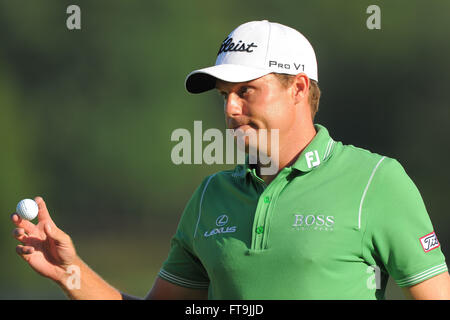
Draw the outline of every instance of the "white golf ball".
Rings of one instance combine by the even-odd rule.
[[[28,199],[24,199],[19,202],[16,208],[16,211],[19,216],[23,219],[30,220],[32,220],[37,217],[39,209],[37,204],[34,200]]]

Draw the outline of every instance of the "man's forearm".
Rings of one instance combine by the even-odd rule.
[[[122,296],[120,292],[110,285],[97,274],[85,263],[78,257],[77,257],[73,265],[69,267],[67,272],[60,281],[57,281],[58,284],[70,299],[81,300],[121,300]]]
[[[413,286],[409,287],[402,288],[407,299],[411,299],[422,300],[450,300],[450,277],[448,271],[440,274],[422,282]]]

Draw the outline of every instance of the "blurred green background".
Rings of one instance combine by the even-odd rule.
[[[56,224],[71,236],[81,257],[111,284],[130,294],[144,296],[152,285],[161,264],[166,258],[170,240],[184,206],[194,190],[206,175],[231,166],[210,165],[173,165],[169,154],[176,143],[170,141],[171,132],[178,128],[193,129],[193,120],[203,120],[203,128],[224,128],[221,100],[215,92],[192,96],[184,91],[184,78],[191,70],[213,64],[219,45],[229,32],[246,21],[267,19],[294,27],[310,39],[318,58],[320,86],[323,94],[316,122],[325,125],[335,139],[399,159],[421,192],[446,256],[450,254],[450,234],[447,210],[449,187],[449,169],[440,161],[449,157],[450,45],[449,19],[450,1],[371,1],[359,0],[283,1],[254,0],[202,1],[96,1],[0,0],[0,210],[3,216],[0,225],[0,299],[66,299],[55,284],[38,276],[15,253],[16,240],[11,237],[13,226],[9,218],[19,200],[39,195],[43,197]],[[68,31],[66,9],[72,3],[81,7],[81,30]],[[381,30],[368,30],[366,7],[375,3],[381,7]],[[398,288],[390,282],[387,298],[403,299]]]

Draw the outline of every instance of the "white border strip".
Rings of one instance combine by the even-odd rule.
[[[323,159],[324,160],[326,160],[328,158],[332,151],[334,147],[335,143],[335,141],[333,140],[331,140],[331,143],[328,149],[328,150],[325,155]]]
[[[445,263],[438,265],[419,273],[402,279],[397,281],[396,280],[397,285],[404,287],[405,286],[411,286],[415,284],[419,283],[432,277],[446,271],[447,267],[446,263]]]
[[[168,281],[187,287],[201,289],[207,289],[209,286],[209,282],[204,282],[194,281],[182,278],[169,273],[163,269],[161,269],[158,274],[160,277]]]
[[[325,159],[327,156],[329,150],[332,144],[333,141],[330,137],[330,140],[327,145],[327,147],[324,153],[324,155],[322,159],[322,160],[326,160]]]
[[[361,227],[361,220],[362,208],[365,197],[368,189],[370,185],[376,171],[381,163],[386,157],[384,155],[379,161],[373,170],[365,189],[362,197],[360,203],[358,218],[358,229],[362,228]]]
[[[216,174],[211,175],[207,181],[202,193],[199,205],[199,214],[198,219],[194,233],[193,239],[194,237],[194,240],[197,232],[197,231],[199,223],[201,217],[202,207],[203,198],[208,185],[209,185],[210,180],[218,173],[214,173]]]

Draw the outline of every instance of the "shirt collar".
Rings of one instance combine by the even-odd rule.
[[[336,142],[331,138],[327,129],[323,126],[319,124],[315,124],[316,134],[311,142],[306,147],[292,166],[293,168],[303,172],[308,172],[326,162],[332,154]],[[243,178],[253,171],[256,175],[255,166],[249,163],[249,158],[246,154],[245,163],[237,166],[236,167],[233,176]]]
[[[336,142],[331,138],[327,129],[323,126],[319,124],[315,124],[314,126],[317,132],[312,141],[307,145],[298,158],[292,167],[303,172],[308,172],[319,166],[328,160],[333,152],[334,148]]]

